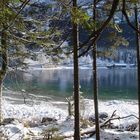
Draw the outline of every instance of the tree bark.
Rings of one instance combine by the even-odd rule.
[[[2,115],[2,91],[3,81],[6,75],[8,63],[8,55],[7,40],[7,34],[5,29],[3,29],[1,35],[1,57],[2,61],[1,59],[2,65],[1,63],[0,78],[0,121],[1,123],[3,118]]]
[[[139,117],[139,140],[140,138],[140,47],[139,38],[139,34],[136,30],[136,38],[137,52],[137,70],[138,80],[137,81],[138,85],[137,83],[138,87],[138,103]],[[139,30],[138,16],[137,7],[135,7],[135,19],[136,29]]]
[[[98,78],[97,73],[97,65],[96,61],[97,55],[97,49],[96,42],[93,42],[93,80],[94,80],[93,84],[94,98],[94,102],[95,116],[95,124],[96,136],[96,140],[100,140],[100,131],[99,122],[98,107],[98,81],[97,76]],[[94,0],[93,3],[93,19],[95,23],[96,21],[96,0]],[[96,26],[94,30],[96,31]]]
[[[1,123],[3,119],[1,118],[3,118],[2,109],[2,81],[0,81],[0,123]]]
[[[72,24],[73,30],[73,50],[74,50],[73,54],[74,70],[74,114],[75,116],[74,127],[75,125],[74,130],[74,140],[78,140],[82,139],[80,137],[80,116],[79,101],[79,74],[78,59],[78,44],[79,46],[78,39],[79,41],[78,36],[78,27],[76,22],[75,24],[74,20]],[[73,0],[73,8],[77,8],[77,0]]]

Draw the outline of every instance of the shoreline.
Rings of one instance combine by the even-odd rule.
[[[63,65],[53,65],[55,66],[43,67],[37,67],[33,66],[35,67],[28,66],[27,68],[23,68],[19,67],[16,69],[18,70],[26,72],[33,70],[73,70],[73,66],[69,66],[65,65],[67,66]],[[128,67],[130,66],[126,67],[121,67],[109,68],[106,66],[97,66],[97,69],[100,69],[113,70],[121,69],[124,70],[122,69],[127,70],[125,69],[130,70],[137,69],[137,67]],[[81,70],[84,69],[82,70],[86,69],[84,70],[88,69],[92,69],[92,66],[88,65],[87,66],[83,66],[79,65],[79,69]]]
[[[8,89],[4,90],[3,89],[3,94],[4,98],[10,101],[11,99],[11,101],[15,101],[15,105],[16,103],[16,101],[23,102],[24,98],[26,98],[26,100],[29,96],[29,99],[38,100],[48,102],[46,101],[57,102],[67,102],[66,98],[68,97],[62,96],[62,97],[54,95],[46,95],[36,94],[36,95],[32,93],[28,93],[25,91],[16,91]],[[133,102],[137,103],[138,101],[137,99],[123,98],[124,99],[120,98],[116,98],[118,99],[111,98],[105,99],[99,98],[99,102],[108,102],[116,100],[116,101],[125,102]],[[92,102],[93,98],[88,98],[83,96],[85,100],[89,100],[89,101],[91,100]]]
[[[4,118],[14,118],[19,121],[15,122],[16,121],[9,123],[11,124],[2,125],[0,126],[0,130],[3,131],[6,129],[9,133],[7,134],[9,138],[13,135],[14,135],[13,139],[8,139],[11,140],[20,139],[22,140],[21,135],[25,138],[30,136],[29,140],[35,140],[35,138],[42,136],[42,132],[45,130],[50,129],[55,127],[59,129],[59,133],[64,135],[68,135],[72,133],[73,133],[73,127],[74,127],[73,123],[74,119],[68,117],[68,111],[67,102],[58,101],[54,100],[44,101],[35,101],[34,104],[23,104],[25,103],[20,104],[11,102],[11,101],[4,97],[5,99],[3,102],[3,111]],[[126,101],[115,100],[107,101],[103,101],[99,100],[99,113],[102,114],[108,114],[108,116],[111,116],[114,111],[116,110],[116,116],[124,117],[132,114],[136,116],[138,115],[138,104],[136,100]],[[126,131],[125,130],[130,124],[130,126],[137,123],[137,119],[132,116],[132,117],[121,120],[114,120],[113,123],[114,128],[118,128],[116,129],[102,129],[101,134],[102,140],[105,140],[105,138],[109,138],[107,139],[110,140],[114,139],[118,137],[122,140],[130,140],[134,140],[129,137],[134,137],[135,139],[136,140],[138,135],[138,130],[132,132]],[[84,102],[85,108],[82,108],[81,113],[82,116],[87,120],[92,117],[94,118],[94,106],[93,100],[88,99],[84,99]],[[47,124],[41,123],[43,118],[49,118],[56,119],[58,123],[52,122],[47,122]],[[15,129],[21,130],[19,131],[21,132],[16,134]],[[94,140],[94,135],[93,137],[89,139],[84,139],[87,140]],[[33,139],[32,138],[31,133],[34,135]],[[28,128],[27,126],[28,123]],[[71,139],[66,139],[69,140]]]
[[[60,109],[62,109],[64,105],[66,107],[68,104],[67,100],[63,100],[63,98],[58,98],[54,96],[42,96],[41,94],[41,96],[30,94],[28,94],[25,98],[22,94],[22,92],[18,93],[20,92],[10,91],[8,89],[9,93],[6,92],[8,91],[4,91],[3,97],[4,101],[8,103],[9,104],[17,106],[15,105],[23,105],[27,106],[26,105],[24,101],[25,100],[27,100],[27,102],[33,101],[33,105],[41,105],[39,104],[43,105],[44,103],[44,105],[48,103],[49,104],[51,104],[55,106],[59,106]],[[104,110],[103,106],[108,107],[108,106],[121,107],[125,105],[125,104],[128,105],[132,106],[134,105],[135,107],[134,112],[136,113],[138,109],[138,101],[136,100],[129,99],[125,99],[117,100],[119,99],[111,100],[113,99],[107,100],[103,100],[99,99],[99,109],[100,107],[102,112]],[[91,107],[92,109],[94,105],[93,100],[94,99],[85,98],[81,101],[83,101],[85,105]],[[130,109],[129,107],[128,110]],[[12,98],[11,96],[12,94]],[[29,96],[29,100],[28,98]],[[92,110],[94,110],[93,108]],[[18,96],[20,97],[17,97]],[[24,98],[21,98],[22,97]],[[20,101],[20,104],[19,103]]]

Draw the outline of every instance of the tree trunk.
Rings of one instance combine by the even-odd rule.
[[[1,63],[0,78],[0,121],[1,123],[3,118],[2,115],[2,91],[3,81],[6,75],[8,62],[8,56],[7,41],[7,35],[6,30],[3,29],[1,35],[1,57],[2,61],[1,59],[2,65]]]
[[[74,131],[74,140],[78,140],[82,139],[80,137],[80,116],[79,101],[79,75],[78,60],[78,44],[79,46],[78,39],[78,28],[77,23],[73,22],[72,25],[73,23],[72,27],[73,26],[73,50],[74,54],[73,52],[74,69],[74,113],[75,117],[74,126],[75,126]],[[73,8],[77,8],[77,0],[73,0]]]
[[[3,119],[1,118],[3,118],[2,109],[2,81],[0,81],[0,123],[1,123]]]
[[[139,116],[139,140],[140,138],[140,48],[139,39],[139,35],[137,31],[136,34],[136,38],[137,52],[137,68],[138,82],[138,102]],[[137,7],[135,7],[135,20],[136,28],[139,29],[138,16]]]
[[[96,48],[97,50],[96,42],[94,42],[93,45],[93,80],[94,80],[93,84],[94,98],[94,102],[95,116],[95,121],[96,135],[96,140],[100,140],[100,135],[99,122],[98,107],[98,86],[97,71],[97,65],[96,60],[97,56],[97,52]],[[93,19],[95,23],[96,21],[96,0],[94,0],[93,3]],[[96,30],[96,26],[95,29],[93,30]]]

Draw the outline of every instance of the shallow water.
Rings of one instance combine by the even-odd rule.
[[[19,71],[15,72],[10,72],[7,76],[5,80],[5,86],[11,89],[16,91],[20,91],[24,89],[27,92],[37,95],[49,95],[60,98],[67,97],[71,95],[72,95],[73,91],[72,92],[73,86],[73,70],[71,69],[58,69],[52,70],[33,70],[29,72],[23,72]],[[137,97],[137,76],[136,69],[98,69],[98,73],[99,93],[99,98],[104,100],[113,99],[136,99]],[[84,96],[88,98],[92,98],[93,96],[93,90],[92,85],[93,87],[92,69],[80,69],[80,81],[81,89],[80,89]]]

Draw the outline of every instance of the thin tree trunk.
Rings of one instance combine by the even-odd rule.
[[[2,117],[3,119],[2,115],[3,117],[2,110],[2,81],[0,81],[0,124],[2,121]]]
[[[79,76],[78,61],[78,43],[79,45],[78,40],[78,28],[77,23],[73,22],[72,25],[73,23],[73,47],[74,53],[73,53],[74,69],[74,114],[75,116],[74,127],[75,125],[74,130],[74,140],[78,140],[82,139],[80,137],[80,116],[79,101]],[[77,0],[73,0],[73,8],[77,8]]]
[[[138,81],[137,79],[138,83],[138,102],[139,116],[139,140],[140,138],[140,48],[139,39],[139,35],[137,31],[136,34],[136,38],[137,52],[137,69]],[[135,7],[135,20],[136,28],[139,29],[138,16],[137,7]]]
[[[98,85],[97,66],[96,60],[97,56],[97,50],[96,41],[93,45],[93,80],[94,80],[93,84],[94,98],[94,102],[95,116],[95,123],[96,127],[95,125],[96,131],[96,140],[100,140],[100,131],[99,122],[98,107]],[[93,3],[93,19],[95,23],[96,21],[96,0],[94,0]],[[95,29],[96,31],[96,28]]]
[[[0,78],[0,121],[1,123],[3,118],[2,113],[2,90],[3,86],[2,88],[3,84],[3,81],[6,75],[8,62],[8,56],[7,41],[7,35],[6,30],[3,29],[1,35],[1,57],[2,61],[1,59],[2,65],[1,63]]]

